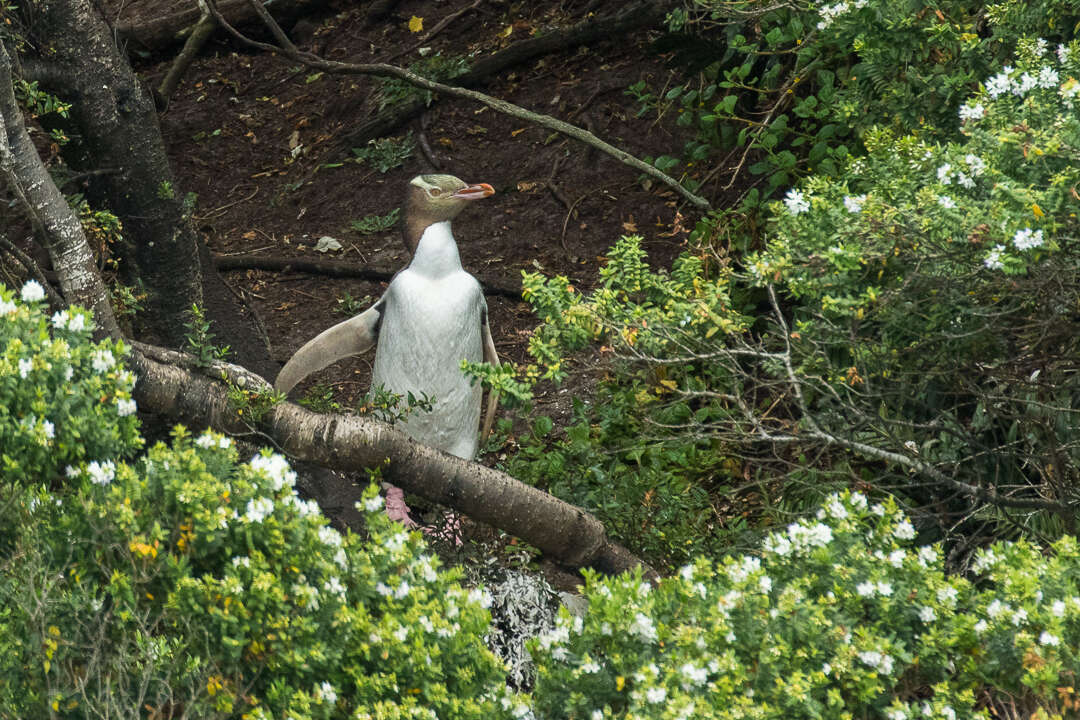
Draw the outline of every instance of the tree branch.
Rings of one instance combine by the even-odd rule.
[[[292,458],[343,471],[381,467],[383,478],[417,495],[452,508],[531,543],[566,566],[589,566],[613,575],[640,566],[653,577],[656,572],[622,546],[608,539],[602,524],[590,514],[492,468],[458,458],[420,444],[386,424],[358,416],[317,414],[287,401],[276,405],[251,425],[230,406],[225,384],[192,370],[192,359],[185,354],[136,342],[130,361],[139,376],[134,395],[143,410],[181,419],[196,427],[207,425],[234,435],[259,433]],[[228,378],[228,382],[251,392],[273,392],[268,382],[241,367],[225,363],[215,363],[205,372]],[[351,486],[338,489],[360,501],[363,489]]]
[[[673,178],[630,154],[605,142],[589,131],[549,116],[533,112],[511,103],[476,91],[433,81],[403,68],[383,63],[362,64],[346,63],[326,60],[316,55],[298,50],[287,37],[284,32],[257,0],[248,0],[278,41],[280,46],[260,42],[247,37],[230,25],[217,9],[213,0],[209,0],[211,11],[220,24],[231,34],[245,44],[271,53],[282,53],[292,60],[302,63],[311,68],[333,73],[373,75],[396,78],[430,91],[483,104],[499,112],[566,135],[597,149],[627,165],[669,186],[702,211],[712,209],[707,200],[689,191]]]

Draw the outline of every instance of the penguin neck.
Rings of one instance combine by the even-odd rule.
[[[440,277],[462,270],[458,249],[451,231],[451,223],[448,220],[434,223],[424,229],[418,242],[409,269],[430,277]]]

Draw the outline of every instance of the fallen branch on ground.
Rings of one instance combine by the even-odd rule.
[[[357,416],[317,414],[287,401],[277,404],[250,425],[230,406],[226,384],[197,372],[189,355],[136,342],[130,361],[139,376],[134,395],[141,409],[185,421],[194,427],[209,426],[235,436],[258,434],[260,441],[268,441],[290,457],[345,472],[380,467],[384,479],[426,499],[455,509],[475,520],[500,529],[535,546],[565,566],[592,567],[611,575],[641,566],[652,577],[656,572],[626,549],[608,538],[601,522],[588,513],[494,469],[421,445],[388,425]],[[273,390],[264,379],[236,365],[215,362],[206,372],[228,377],[230,383],[250,392]],[[335,490],[360,500],[363,489],[352,484]]]
[[[476,91],[433,81],[403,68],[383,63],[360,64],[331,61],[298,49],[258,0],[248,0],[270,30],[279,44],[275,45],[254,40],[237,31],[221,14],[214,2],[210,0],[211,11],[222,26],[244,44],[269,52],[280,53],[311,68],[331,73],[373,75],[400,79],[418,87],[441,94],[470,100],[487,106],[501,113],[562,133],[602,152],[672,188],[700,210],[708,210],[712,207],[708,201],[685,188],[676,180],[653,166],[602,140],[589,131],[549,116],[533,112],[511,103]],[[647,0],[626,6],[613,17],[618,18],[637,18],[639,13],[647,13],[663,5]],[[474,68],[484,65],[481,59]],[[596,20],[589,23],[600,23]]]

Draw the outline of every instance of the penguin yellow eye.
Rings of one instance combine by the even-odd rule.
[[[429,194],[434,197],[437,197],[441,195],[442,190],[438,188],[434,188],[430,190],[429,189]]]

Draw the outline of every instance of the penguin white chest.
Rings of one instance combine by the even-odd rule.
[[[461,268],[448,223],[437,223],[424,233],[412,263],[394,278],[386,293],[373,372],[373,383],[402,396],[423,394],[434,399],[431,412],[416,409],[398,425],[414,439],[470,460],[476,452],[482,390],[479,383],[471,383],[460,368],[462,360],[478,362],[484,358],[481,329],[486,306],[479,283]]]

